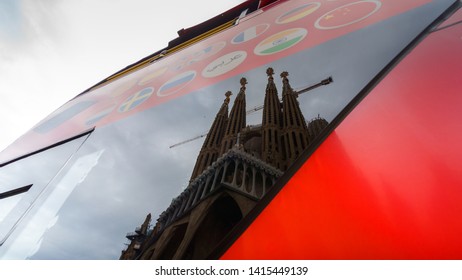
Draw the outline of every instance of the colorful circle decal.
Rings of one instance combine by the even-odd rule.
[[[168,68],[169,67],[163,67],[165,68],[158,69],[154,71],[153,71],[146,75],[138,81],[138,84],[143,86],[147,84],[153,80],[161,76],[165,73]]]
[[[205,59],[216,54],[220,51],[226,46],[226,42],[224,41],[220,41],[220,42],[210,45],[199,51],[193,52],[195,53],[190,53],[184,56],[176,62],[174,66],[172,66],[172,70],[175,71],[179,71],[183,69],[184,67],[188,66]]]
[[[267,38],[258,44],[254,49],[254,53],[258,55],[268,55],[280,52],[289,48],[295,45],[301,41],[307,34],[307,30],[302,28],[296,28],[292,29],[289,29],[275,34]]]
[[[150,98],[154,91],[155,90],[151,87],[147,87],[131,96],[124,101],[119,107],[118,111],[121,113],[127,112],[140,105]]]
[[[184,56],[174,63],[171,67],[172,70],[177,72],[183,69],[187,64],[190,58],[188,56]]]
[[[269,28],[269,24],[260,24],[258,25],[257,25],[247,29],[236,36],[232,39],[232,43],[234,44],[238,44],[246,42],[257,37],[262,34]]]
[[[293,9],[290,11],[285,13],[276,19],[276,23],[280,24],[284,24],[292,22],[298,20],[307,16],[311,14],[317,10],[321,5],[319,2],[312,2]]]
[[[381,6],[381,2],[376,0],[368,0],[366,1],[359,1],[344,5],[333,10],[325,14],[318,19],[315,23],[315,27],[319,29],[325,29],[323,30],[334,29],[344,27],[358,22],[367,18],[379,10]]]
[[[222,42],[215,43],[195,53],[194,54],[192,60],[188,63],[190,64],[207,58],[213,55],[218,53],[220,51],[226,46],[226,42],[224,41],[220,41]]]
[[[172,78],[162,85],[159,89],[157,93],[158,97],[163,97],[168,96],[175,93],[183,88],[188,84],[194,79],[196,75],[196,71],[187,71]]]
[[[116,107],[116,105],[112,105],[109,107],[107,107],[94,115],[88,118],[85,124],[88,126],[93,126],[98,122],[103,119],[111,113]]]
[[[110,91],[109,95],[114,98],[121,96],[133,87],[136,83],[137,82],[136,79],[132,79],[118,85],[116,87]]]
[[[53,115],[45,120],[35,127],[33,129],[35,132],[44,134],[49,132],[72,119],[74,117],[93,106],[97,102],[93,100],[86,100],[73,104],[70,102],[62,107],[68,106],[72,104],[71,106],[58,113]]]
[[[215,60],[205,67],[202,72],[202,76],[208,78],[215,77],[226,73],[234,69],[242,63],[246,58],[248,54],[244,51],[236,51],[227,54]]]

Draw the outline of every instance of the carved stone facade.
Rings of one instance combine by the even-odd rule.
[[[119,259],[206,259],[228,233],[239,223],[271,188],[276,181],[328,123],[323,119],[318,117],[307,125],[298,104],[297,95],[290,86],[287,71],[281,74],[283,80],[282,103],[273,80],[274,69],[269,68],[267,72],[268,78],[263,108],[262,125],[248,126],[246,122],[246,78],[241,78],[241,87],[228,117],[228,108],[231,92],[226,92],[226,97],[215,118],[200,151],[188,186],[159,217],[154,227],[149,230],[150,214],[137,232],[126,236],[131,241]]]

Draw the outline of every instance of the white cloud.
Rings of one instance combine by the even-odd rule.
[[[242,2],[238,1],[219,2],[207,0],[178,2],[168,1],[130,0],[69,0],[65,1],[45,0],[33,0],[11,1],[6,0],[0,6],[0,15],[7,14],[12,15],[0,22],[4,27],[0,33],[0,105],[0,130],[2,134],[0,141],[0,151],[65,102],[91,86],[124,67],[167,46],[168,42],[176,37],[178,30],[192,26],[208,19]]]

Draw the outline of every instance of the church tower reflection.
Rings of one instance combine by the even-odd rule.
[[[246,78],[240,80],[241,87],[234,101],[231,111],[228,115],[231,92],[226,92],[224,101],[219,109],[207,135],[197,158],[188,186],[158,218],[153,228],[147,226],[151,219],[150,213],[146,218],[142,226],[136,231],[127,235],[130,241],[126,250],[122,251],[120,259],[206,259],[223,239],[259,202],[272,187],[278,179],[329,123],[318,116],[307,124],[298,103],[298,95],[290,86],[287,71],[281,74],[283,85],[281,103],[273,76],[275,71],[271,68],[267,68],[268,82],[266,87],[261,125],[246,125]]]

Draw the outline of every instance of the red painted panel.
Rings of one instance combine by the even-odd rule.
[[[254,222],[224,254],[222,259],[462,259],[462,253],[462,94],[460,79],[462,68],[462,24],[432,34],[407,56],[347,117],[308,160]]]

